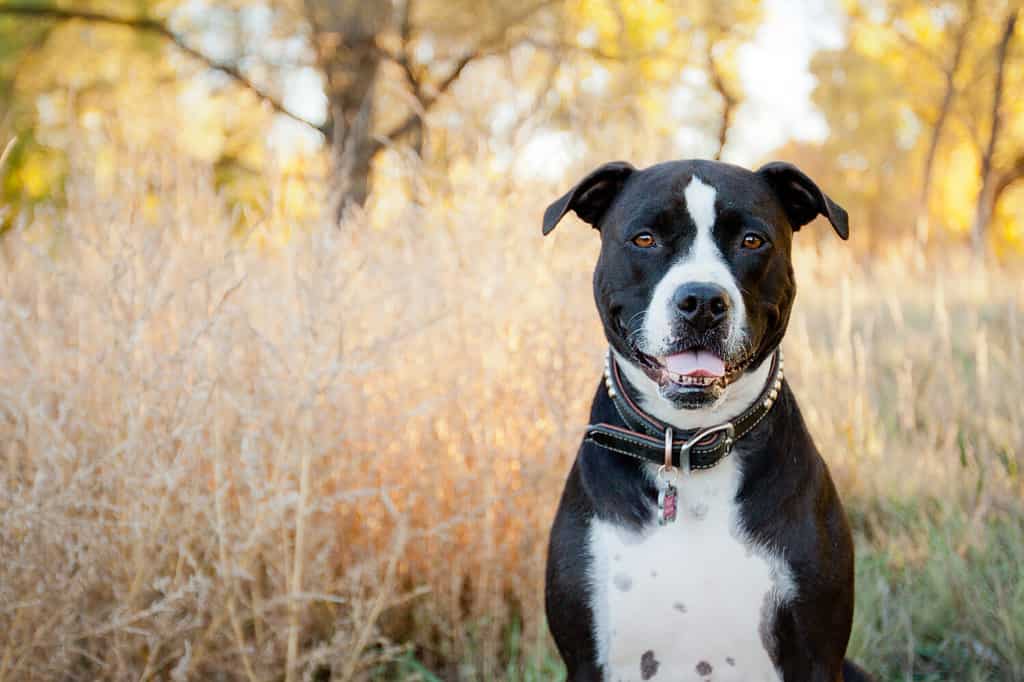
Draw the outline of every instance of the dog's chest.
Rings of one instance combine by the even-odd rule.
[[[775,681],[780,679],[772,658],[771,625],[779,603],[792,597],[793,589],[786,566],[777,556],[749,541],[738,527],[738,508],[735,499],[739,478],[735,457],[730,457],[710,471],[698,472],[679,481],[679,519],[665,527],[653,523],[640,534],[598,519],[591,522],[589,542],[591,555],[590,586],[598,660],[610,682],[638,680],[707,681]]]

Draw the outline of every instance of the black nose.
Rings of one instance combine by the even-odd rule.
[[[685,284],[677,289],[673,296],[673,302],[679,310],[683,319],[698,332],[707,331],[717,326],[727,319],[730,307],[730,300],[726,290],[715,284],[703,282]]]

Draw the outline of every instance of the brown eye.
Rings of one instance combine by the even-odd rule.
[[[744,248],[753,249],[758,249],[764,244],[764,240],[759,236],[753,233],[749,233],[743,237],[743,244]]]
[[[655,244],[655,238],[650,234],[645,232],[636,236],[632,239],[632,243],[638,247],[643,248],[652,248]]]

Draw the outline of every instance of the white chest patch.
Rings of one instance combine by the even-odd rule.
[[[678,481],[679,516],[675,523],[659,527],[655,521],[640,534],[597,519],[591,522],[589,544],[592,554],[591,589],[598,662],[603,665],[607,682],[653,681],[694,682],[777,682],[781,678],[766,648],[777,604],[793,599],[794,589],[788,568],[780,556],[747,540],[738,524],[738,505],[734,502],[740,474],[735,453],[713,469],[696,472]]]

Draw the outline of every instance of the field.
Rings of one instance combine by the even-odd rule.
[[[560,188],[502,186],[470,176],[445,199],[410,201],[373,216],[355,215],[342,226],[286,223],[274,209],[287,186],[276,180],[266,201],[266,219],[247,235],[217,195],[206,169],[139,158],[113,187],[97,188],[82,174],[68,189],[68,210],[25,217],[0,245],[0,680],[363,680],[550,680],[564,675],[543,623],[542,582],[546,534],[580,435],[604,351],[589,288],[598,235],[572,220],[542,240],[539,213]],[[858,543],[857,614],[850,654],[885,680],[1024,680],[1024,280],[1013,270],[977,267],[956,255],[911,256],[897,243],[888,255],[858,256],[818,224],[799,233],[796,261],[800,290],[785,347],[788,375],[846,504]],[[851,207],[853,242],[857,239],[857,207]]]

